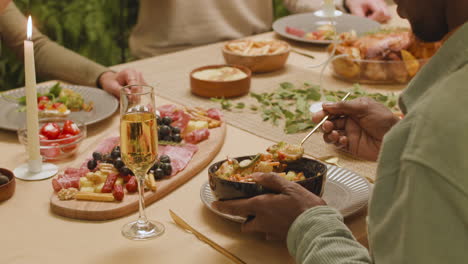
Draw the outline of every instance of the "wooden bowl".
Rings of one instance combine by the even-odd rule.
[[[240,65],[230,65],[214,65],[206,66],[194,69],[190,74],[190,78],[191,92],[196,95],[209,98],[215,97],[222,98],[229,98],[236,97],[244,95],[248,93],[250,89],[251,77],[251,73],[250,69]],[[233,67],[237,68],[246,73],[247,77],[238,80],[230,81],[221,81],[203,80],[192,77],[194,73],[202,70],[218,68],[222,68],[223,67]]]
[[[212,165],[208,168],[210,186],[216,198],[220,200],[226,200],[247,198],[268,193],[272,193],[273,192],[255,183],[239,182],[231,181],[220,178],[215,173],[218,169],[226,160],[223,160]],[[290,171],[303,172],[306,179],[296,182],[311,192],[319,196],[323,194],[326,178],[327,170],[327,166],[323,163],[316,160],[305,158],[303,158],[296,161],[289,162],[285,172]],[[252,159],[255,155],[250,156],[246,156],[234,158],[239,162],[246,159]]]
[[[275,71],[280,69],[284,67],[289,56],[291,48],[289,44],[283,41],[279,40],[274,40],[284,44],[287,48],[286,50],[280,53],[275,54],[257,55],[245,55],[231,51],[227,49],[227,45],[234,42],[243,40],[235,40],[226,43],[223,47],[223,50],[222,50],[225,61],[229,64],[242,65],[249,68],[253,73],[263,73]]]
[[[0,201],[3,201],[8,199],[13,196],[15,190],[15,186],[16,184],[14,174],[9,170],[2,168],[0,168],[0,171],[1,173],[9,178],[9,182],[0,186]]]

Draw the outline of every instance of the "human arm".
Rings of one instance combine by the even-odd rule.
[[[323,2],[323,0],[284,0],[282,1],[285,7],[292,13],[298,13],[311,12],[316,11],[322,8]],[[334,0],[335,6],[339,9],[344,10],[343,0]]]
[[[335,210],[328,207],[322,199],[308,191],[298,184],[288,181],[274,174],[257,174],[253,175],[255,182],[279,194],[270,194],[258,196],[248,199],[219,202],[214,202],[213,206],[222,212],[230,214],[256,217],[242,225],[242,232],[257,232],[264,233],[267,239],[287,239],[287,244],[291,255],[295,257],[298,263],[369,263],[369,255],[366,249],[355,240],[348,228],[344,225],[342,216]]]
[[[384,135],[400,120],[390,110],[383,105],[367,97],[363,97],[354,100],[335,103],[327,103],[323,105],[323,111],[314,114],[312,119],[315,123],[319,123],[326,115],[331,115],[331,120],[325,122],[322,127],[324,134],[324,139],[326,143],[334,144],[339,148],[361,158],[374,161],[377,160]]]
[[[345,10],[354,15],[363,17],[367,17],[376,21],[381,22],[387,22],[391,18],[389,10],[387,5],[384,0],[334,0],[336,8],[341,10]],[[283,0],[283,3],[288,10],[292,13],[296,13],[311,12],[321,9],[323,4],[323,0]]]
[[[32,38],[34,44],[35,52],[36,70],[39,75],[44,77],[87,86],[98,86],[118,97],[118,91],[122,85],[144,83],[142,76],[133,70],[125,70],[118,73],[113,72],[109,69],[75,53],[65,48],[50,40],[34,28]],[[17,57],[22,59],[24,50],[23,45],[26,38],[26,19],[14,4],[11,2],[0,16],[0,33],[5,44],[14,52]]]
[[[363,17],[367,17],[381,23],[387,22],[391,17],[388,7],[384,0],[343,0],[343,5],[351,14]]]

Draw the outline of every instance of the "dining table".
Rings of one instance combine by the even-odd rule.
[[[166,227],[165,234],[153,240],[143,241],[131,241],[122,236],[120,230],[123,225],[137,218],[138,211],[115,220],[99,221],[76,220],[59,216],[51,212],[49,203],[53,191],[50,179],[38,181],[24,181],[17,179],[15,194],[8,200],[0,202],[0,263],[10,264],[75,263],[97,264],[108,263],[118,264],[163,263],[231,263],[229,259],[177,226],[170,217],[169,210],[173,211],[193,227],[247,263],[296,263],[289,253],[285,241],[267,241],[262,234],[242,233],[240,224],[224,219],[207,209],[200,199],[200,187],[209,179],[206,166],[192,178],[161,199],[147,206],[146,211],[148,217],[162,222]],[[225,63],[221,51],[223,42],[221,42],[113,66],[113,70],[132,68],[142,73],[148,84],[157,87],[156,104],[181,103],[168,92],[176,87],[190,90],[189,75],[190,71],[200,66]],[[283,39],[295,49],[313,55],[315,59],[292,52],[284,69],[276,73],[252,75],[252,89],[265,84],[266,79],[288,80],[288,76],[296,71],[310,71],[310,79],[316,80],[320,69],[307,67],[327,59],[326,47],[291,41],[280,37],[273,32],[268,32],[254,37]],[[276,142],[228,123],[226,137],[222,148],[212,162],[231,157],[242,156],[258,152]],[[88,126],[86,137],[75,156],[55,163],[61,170],[78,160],[83,160],[96,145],[111,134],[118,133],[120,119],[118,111],[102,122]],[[0,167],[12,170],[28,160],[25,147],[18,142],[17,134],[9,131],[0,131]],[[343,220],[358,241],[368,248],[366,220],[367,209],[365,208]],[[340,89],[350,87],[349,83],[333,78],[330,70],[326,70],[325,84]],[[398,92],[404,89],[405,85],[386,85],[382,86],[362,85],[363,89],[374,91],[384,90]],[[394,5],[391,9],[393,17],[389,25],[407,26],[407,22],[397,17]],[[365,175],[372,180],[375,175]],[[377,168],[377,162],[370,164]]]

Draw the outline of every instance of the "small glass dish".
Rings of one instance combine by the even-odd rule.
[[[356,83],[379,84],[404,84],[409,82],[416,74],[430,59],[419,59],[406,61],[402,60],[397,61],[387,60],[370,60],[354,59],[347,57],[338,57],[340,58],[333,59],[330,65],[333,72],[334,76],[345,81]]]
[[[86,126],[83,122],[69,118],[53,117],[43,118],[39,119],[39,129],[41,129],[44,124],[49,123],[56,123],[62,131],[65,121],[70,120],[74,122],[78,127],[80,129],[80,133],[67,138],[50,140],[40,139],[40,152],[42,156],[44,161],[56,161],[64,159],[71,156],[76,153],[81,143],[86,137],[87,129],[86,131]],[[24,127],[17,131],[18,136],[20,143],[27,147],[27,129]]]

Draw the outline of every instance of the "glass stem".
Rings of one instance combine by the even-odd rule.
[[[145,174],[143,174],[137,176],[138,187],[139,197],[139,216],[137,222],[141,225],[145,225],[148,223],[147,218],[145,212],[144,190],[145,184]]]

